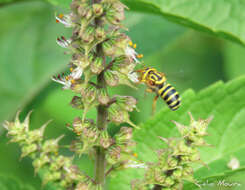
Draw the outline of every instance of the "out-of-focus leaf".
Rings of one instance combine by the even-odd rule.
[[[223,175],[219,175],[206,178],[205,178],[200,181],[199,182],[200,185],[202,190],[226,190],[230,189],[235,190],[241,190],[245,189],[243,188],[245,184],[244,179],[244,175],[245,169],[244,167],[233,171],[224,172],[226,173]],[[199,189],[201,188],[194,184],[190,184],[190,183],[185,185],[185,190],[190,190],[188,189],[197,190],[201,190]]]
[[[71,0],[45,0],[53,4],[54,5],[68,8],[71,2]]]
[[[178,38],[184,34],[187,30],[183,27],[168,21],[162,17],[158,15],[148,14],[144,13],[140,13],[129,11],[126,15],[125,26],[130,29],[129,30],[128,34],[130,38],[131,38],[133,42],[137,43],[137,49],[136,49],[139,53],[143,53],[145,57],[146,57],[153,54],[154,53],[159,51],[159,49],[162,49],[167,47],[172,43]]]
[[[54,14],[49,4],[38,2],[32,2],[30,3],[20,3],[13,5],[4,7],[0,9],[1,30],[0,31],[0,102],[1,106],[0,115],[0,123],[14,114],[16,110],[24,105],[36,95],[45,84],[50,80],[50,76],[56,72],[64,69],[64,66],[67,62],[67,57],[61,56],[63,51],[55,42],[57,35],[62,35],[63,26],[57,26],[53,17]]]
[[[224,69],[227,79],[232,79],[234,78],[242,75],[245,74],[245,63],[244,65],[245,59],[245,48],[242,46],[229,42],[225,42],[224,53]]]
[[[245,2],[241,1],[233,0],[226,0],[222,1],[208,0],[205,1],[201,0],[132,0],[123,0],[132,10],[136,10],[144,12],[151,12],[162,15],[174,22],[194,28],[197,30],[207,32],[223,38],[227,38],[238,43],[245,44],[245,37],[244,33],[245,31],[244,27],[245,23],[244,21],[245,15],[243,10],[245,9]]]
[[[208,129],[209,136],[206,139],[208,143],[213,145],[215,147],[210,147],[200,148],[202,160],[211,168],[208,169],[201,165],[194,168],[196,177],[199,181],[208,177],[215,176],[221,176],[226,177],[226,172],[229,171],[227,164],[232,156],[235,156],[240,162],[242,168],[245,164],[245,143],[243,139],[245,138],[245,128],[243,127],[245,124],[245,99],[243,98],[245,95],[245,77],[242,77],[228,83],[219,82],[203,90],[196,94],[193,90],[189,90],[184,93],[182,97],[182,105],[179,110],[174,112],[166,108],[164,109],[153,118],[141,126],[141,130],[135,131],[134,138],[137,143],[136,151],[139,156],[139,159],[147,162],[156,161],[157,157],[153,151],[159,149],[165,145],[157,136],[168,137],[180,136],[171,120],[174,120],[185,125],[189,124],[189,117],[187,112],[191,112],[195,118],[207,118],[212,115],[214,118]],[[125,173],[123,171],[118,173],[116,177],[111,179],[110,187],[113,189],[116,188],[123,190],[129,189],[130,181],[138,177],[142,177],[143,170],[132,170]],[[245,171],[242,176],[245,177]]]
[[[0,176],[0,189],[3,190],[34,190],[34,188],[28,185],[26,185],[23,183],[22,183],[16,179],[12,178],[14,177]]]

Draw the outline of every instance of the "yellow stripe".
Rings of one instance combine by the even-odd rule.
[[[181,103],[180,101],[179,105],[176,106],[170,109],[175,109],[179,107],[180,107]]]
[[[164,91],[164,94],[162,96],[163,99],[168,93],[170,91],[174,89],[174,87],[169,88],[165,93]]]
[[[143,78],[144,82],[147,76],[150,71],[154,71],[154,69],[149,69],[144,73]]]
[[[178,102],[179,100],[178,99],[176,100],[170,104],[168,105],[171,106],[172,106]]]
[[[165,82],[166,80],[167,79],[163,78],[159,81],[156,81],[156,84],[161,84]]]
[[[169,86],[171,85],[168,84],[164,86],[160,89],[159,89],[158,93],[160,96],[162,92]]]
[[[176,92],[170,96],[166,101],[166,102],[170,102],[168,101],[170,100],[175,96],[177,96],[175,95],[179,93],[177,92]]]

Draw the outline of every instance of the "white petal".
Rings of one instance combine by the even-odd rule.
[[[73,79],[79,79],[82,75],[83,73],[83,69],[79,67],[78,67],[72,71],[71,75]]]
[[[130,72],[128,75],[128,77],[132,82],[137,83],[139,82],[137,73],[135,72]]]

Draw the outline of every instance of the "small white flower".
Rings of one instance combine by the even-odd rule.
[[[123,166],[126,168],[143,168],[144,169],[148,167],[143,163],[139,163],[135,161],[129,161],[128,163]]]
[[[231,159],[227,165],[231,170],[234,170],[239,168],[240,167],[240,163],[239,160],[235,157],[231,158]]]
[[[70,89],[72,84],[72,80],[74,80],[71,75],[65,76],[64,77],[64,73],[61,77],[61,75],[59,75],[56,77],[52,77],[52,80],[63,85],[63,89]]]
[[[73,79],[80,79],[83,73],[83,67],[82,69],[79,65],[79,67],[77,67],[72,71],[71,76]]]
[[[61,23],[65,25],[65,27],[67,27],[68,28],[73,26],[72,19],[71,18],[71,14],[63,15],[64,14],[60,14],[54,18],[56,18],[56,22],[59,23]]]
[[[125,50],[125,53],[128,58],[129,56],[129,58],[137,63],[140,63],[138,59],[137,58],[138,53],[135,51],[135,49],[129,46],[127,46]]]
[[[132,71],[133,72],[129,72],[128,75],[128,77],[132,82],[137,83],[139,82],[137,73]]]
[[[64,48],[66,48],[70,46],[71,42],[71,40],[69,39],[67,40],[63,35],[61,38],[57,38],[56,43],[57,41],[57,44]]]

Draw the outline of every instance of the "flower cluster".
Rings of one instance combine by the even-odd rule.
[[[89,186],[93,187],[93,182],[90,178],[79,171],[78,167],[72,164],[73,158],[64,156],[59,154],[59,141],[64,137],[62,136],[55,139],[43,140],[44,131],[48,123],[44,124],[41,128],[34,130],[29,130],[29,122],[31,111],[27,116],[24,121],[25,122],[20,122],[19,117],[19,111],[14,122],[5,122],[4,125],[8,132],[7,135],[11,138],[10,142],[18,143],[21,147],[21,158],[26,156],[30,156],[33,160],[33,165],[36,173],[44,170],[43,185],[44,185],[50,182],[54,182],[67,189],[81,190],[80,186],[83,185],[88,187],[89,190]],[[87,188],[82,188],[85,190]]]
[[[118,0],[73,0],[71,4],[71,13],[67,14],[60,14],[56,15],[56,22],[62,24],[68,28],[72,28],[72,34],[70,38],[62,36],[57,39],[57,44],[66,49],[66,53],[71,55],[68,74],[60,74],[52,78],[52,80],[63,85],[63,90],[71,90],[76,94],[72,99],[70,103],[73,108],[83,110],[83,115],[74,119],[73,123],[68,125],[68,128],[73,131],[76,136],[69,147],[74,152],[74,156],[78,155],[87,154],[95,158],[95,166],[97,167],[94,179],[92,179],[80,171],[72,163],[72,158],[63,156],[58,153],[58,142],[61,138],[51,140],[43,141],[43,132],[46,125],[40,129],[29,132],[29,115],[23,124],[17,118],[14,123],[6,122],[5,126],[8,131],[8,135],[12,138],[11,142],[18,142],[22,148],[22,156],[31,156],[36,173],[41,169],[46,168],[47,172],[44,178],[44,184],[50,181],[57,182],[67,189],[92,189],[94,187],[103,189],[104,183],[104,177],[113,170],[131,167],[145,167],[140,163],[138,163],[135,155],[131,149],[135,144],[132,140],[132,133],[133,129],[138,127],[129,119],[129,112],[135,111],[137,102],[135,98],[129,96],[109,95],[108,88],[120,85],[126,85],[130,87],[135,88],[134,84],[137,80],[137,75],[133,72],[136,65],[140,63],[139,59],[144,56],[136,52],[137,45],[133,43],[129,37],[124,33],[125,27],[120,23],[124,18],[124,11],[127,7]],[[109,122],[113,123],[117,125],[125,123],[129,124],[134,128],[122,127],[114,137],[109,134],[107,127]],[[98,113],[96,122],[87,118],[87,113],[91,108],[96,108]]]
[[[181,135],[181,138],[170,138],[168,139],[160,137],[168,146],[167,148],[158,151],[158,162],[149,164],[146,171],[144,181],[134,181],[132,184],[132,189],[137,190],[145,190],[152,186],[156,187],[153,189],[172,190],[181,190],[183,187],[183,180],[189,181],[198,185],[193,176],[193,169],[191,165],[193,163],[198,163],[205,164],[201,161],[199,152],[197,147],[206,146],[210,146],[204,141],[203,137],[207,135],[207,127],[210,122],[213,119],[211,118],[204,120],[200,119],[195,121],[191,114],[190,115],[191,120],[189,126],[185,126],[174,121]]]

